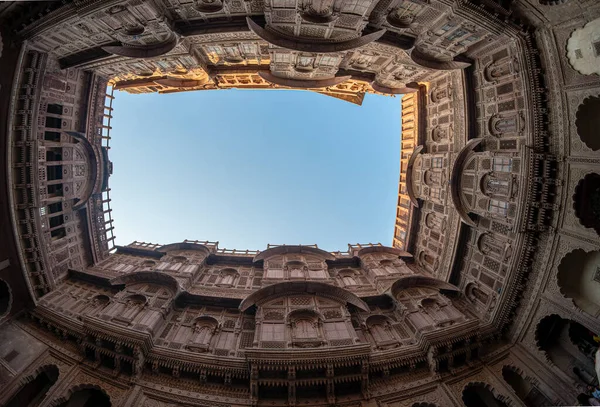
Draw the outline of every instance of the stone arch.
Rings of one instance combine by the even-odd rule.
[[[21,381],[21,385],[17,392],[11,397],[5,405],[5,407],[19,407],[33,405],[38,405],[43,399],[51,387],[57,382],[60,372],[56,365],[43,365],[34,372],[26,377]]]
[[[600,236],[600,174],[594,173],[588,173],[579,182],[575,189],[575,193],[573,196],[573,207],[576,215],[582,225],[587,228],[593,228]]]
[[[586,327],[572,320],[564,319],[556,314],[551,314],[541,319],[537,326],[535,336],[537,346],[545,355],[550,363],[572,379],[582,380],[589,383],[595,377],[593,353],[592,350],[597,350],[597,345],[593,340],[593,334]]]
[[[575,249],[564,256],[559,263],[557,279],[561,292],[566,298],[570,298],[576,306],[585,312],[595,317],[600,317],[600,251],[595,251],[587,252],[582,249]]]
[[[462,398],[463,402],[466,407],[507,407],[507,404],[503,401],[504,397],[498,394],[491,385],[481,382],[468,383],[462,391]]]
[[[0,280],[0,318],[2,318],[9,314],[12,306],[13,298],[12,292],[11,288],[7,282],[1,279]]]
[[[578,106],[575,123],[578,135],[588,148],[594,151],[600,150],[600,139],[597,135],[597,130],[600,126],[600,96],[589,96]]]
[[[502,374],[503,378],[510,386],[519,399],[528,407],[542,407],[554,404],[543,395],[538,389],[531,379],[524,374],[522,370],[510,365],[505,365],[502,369]]]
[[[67,407],[69,402],[74,396],[83,402],[80,404],[86,404],[88,400],[93,399],[93,407],[111,407],[112,405],[109,394],[98,385],[90,384],[80,384],[70,389],[65,396],[55,399],[48,407]]]

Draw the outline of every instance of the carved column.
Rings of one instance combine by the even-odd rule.
[[[296,375],[296,371],[295,366],[289,366],[288,368],[288,372],[287,376],[288,380],[288,405],[291,406],[295,406],[296,404],[296,385],[295,381]]]
[[[327,388],[326,390],[328,403],[333,404],[335,403],[335,391],[333,377],[334,379],[334,367],[332,364],[328,364],[326,374],[327,380],[326,384]]]

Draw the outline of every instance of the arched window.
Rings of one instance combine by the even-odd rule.
[[[298,319],[293,322],[293,333],[295,338],[302,339],[310,339],[317,338],[318,336],[317,328],[315,320],[303,319]]]
[[[288,319],[291,330],[291,336],[293,345],[298,347],[311,346],[318,346],[324,344],[320,318],[318,314],[311,310],[302,309],[300,310],[293,311],[288,315]]]
[[[505,115],[501,115],[495,114],[490,118],[489,125],[489,129],[491,134],[497,137],[500,137],[505,135],[518,133],[521,129],[521,121],[516,114]]]
[[[349,287],[357,285],[354,272],[350,270],[341,270],[338,275],[342,282],[345,287]]]
[[[515,64],[513,60],[509,58],[503,58],[503,59],[496,61],[487,66],[484,71],[484,75],[485,79],[489,82],[497,82],[504,77],[507,77],[515,72]]]
[[[512,366],[504,366],[502,370],[502,375],[504,379],[511,387],[520,400],[528,407],[542,407],[554,404],[549,400],[531,383],[529,379],[525,378]]]
[[[225,269],[221,271],[219,280],[217,285],[222,286],[231,286],[235,284],[236,279],[238,276],[237,270],[233,269]]]
[[[386,317],[378,315],[367,318],[366,323],[367,327],[377,346],[382,346],[397,342],[393,334],[390,329],[390,324]]]
[[[470,283],[466,285],[465,293],[468,299],[472,301],[478,301],[483,304],[487,304],[489,297],[490,296],[483,291],[474,283]]]
[[[10,311],[12,303],[12,295],[11,290],[8,284],[4,280],[0,280],[0,318],[6,316]]]
[[[577,134],[587,147],[594,151],[600,150],[600,140],[598,140],[597,131],[600,125],[600,116],[598,113],[600,110],[600,96],[590,96],[585,99],[581,105],[579,105],[576,115],[576,120],[575,122],[577,130]]]
[[[30,407],[38,405],[44,398],[49,389],[55,384],[59,376],[59,371],[57,367],[53,365],[49,365],[43,367],[37,375],[29,377],[25,379],[26,383],[10,398],[5,407]]]
[[[57,406],[60,407],[83,406],[90,407],[111,407],[111,403],[109,397],[105,393],[98,389],[94,388],[87,388],[78,390],[72,393],[69,398],[64,402]]]
[[[195,320],[192,326],[193,332],[190,340],[188,346],[192,350],[206,350],[210,347],[211,340],[215,334],[217,329],[218,323],[214,318],[206,317],[202,317]]]
[[[288,261],[285,266],[287,269],[289,273],[289,278],[305,278],[306,276],[307,266],[304,262],[298,261]]]
[[[125,298],[125,308],[122,314],[122,318],[127,319],[133,319],[141,310],[147,302],[147,298],[145,296],[137,294],[133,294]]]
[[[480,383],[468,384],[463,391],[462,395],[462,399],[466,407],[508,407],[503,401],[497,399],[494,395],[491,389],[491,386]]]
[[[431,170],[427,170],[424,174],[424,181],[426,185],[431,186],[437,186],[441,185],[441,172]]]
[[[573,199],[573,206],[575,210],[575,213],[582,225],[587,228],[593,228],[600,236],[600,174],[595,173],[591,173],[586,175],[577,185]]]
[[[536,339],[539,349],[545,352],[551,362],[559,369],[572,378],[578,380],[592,384],[590,381],[595,379],[594,360],[594,355],[598,347],[597,343],[593,340],[594,334],[580,324],[574,321],[564,319],[557,315],[551,315],[542,319],[539,323],[536,330]]]
[[[504,245],[493,236],[489,233],[484,233],[480,235],[478,242],[478,247],[481,253],[485,255],[489,255],[493,257],[500,258],[504,258]]]
[[[583,249],[577,249],[564,256],[558,268],[558,284],[563,295],[568,298],[571,298],[577,307],[594,317],[600,317],[600,251],[585,252]]]
[[[484,194],[488,196],[495,197],[501,197],[508,198],[510,195],[510,179],[503,176],[500,176],[493,173],[488,173],[483,176],[481,182],[481,189]]]

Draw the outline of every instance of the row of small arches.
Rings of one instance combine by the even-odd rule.
[[[58,381],[60,374],[59,369],[54,365],[44,365],[35,373],[26,377],[17,392],[8,401],[5,407],[24,407],[33,406],[42,402],[48,392]],[[517,397],[528,407],[540,407],[546,405],[550,405],[550,401],[539,391],[529,378],[524,377],[520,370],[512,366],[504,366],[502,370],[502,376],[512,389]],[[88,407],[111,407],[110,398],[105,391],[96,385],[83,385],[74,387],[68,391],[66,396],[59,397],[52,401],[49,405],[53,407],[66,407],[71,405],[74,400]],[[469,383],[462,391],[462,401],[466,407],[507,407],[503,396],[497,395],[494,389],[486,383]],[[438,407],[435,403],[415,402],[411,407]]]
[[[55,385],[59,378],[60,372],[57,366],[53,365],[46,365],[36,370],[34,374],[28,376],[22,381],[22,385],[12,396],[5,405],[7,407],[32,407],[40,404],[45,398],[50,389]],[[84,405],[87,407],[108,407],[112,406],[109,395],[97,385],[87,384],[72,387],[65,396],[58,397],[47,405],[51,407],[68,407],[72,405]]]

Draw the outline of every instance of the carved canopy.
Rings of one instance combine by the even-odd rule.
[[[469,140],[458,154],[453,166],[450,181],[451,198],[456,209],[463,222],[470,226],[476,226],[472,219],[468,215],[468,211],[463,204],[461,197],[461,176],[465,162],[470,153],[484,140],[479,138],[475,139]]]
[[[315,247],[296,245],[283,245],[281,246],[273,247],[263,251],[254,257],[253,261],[255,262],[266,259],[272,256],[277,255],[281,255],[291,253],[304,253],[316,255],[326,260],[335,260],[335,256],[328,252]]]
[[[362,300],[354,294],[348,291],[338,287],[323,283],[311,281],[287,281],[265,287],[251,294],[243,300],[239,307],[241,311],[245,311],[253,305],[267,298],[274,296],[286,296],[292,294],[322,294],[337,298],[343,302],[351,304],[364,311],[369,311],[368,305]]]
[[[460,292],[460,290],[455,286],[447,282],[430,277],[419,275],[413,275],[400,278],[393,283],[390,289],[392,295],[395,299],[398,293],[402,290],[417,287],[428,287],[440,290],[443,290],[455,292]]]

